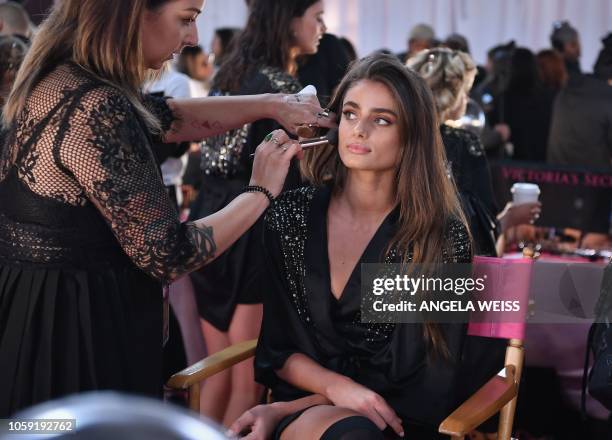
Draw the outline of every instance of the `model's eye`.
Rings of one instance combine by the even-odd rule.
[[[350,120],[352,120],[356,118],[356,117],[355,113],[349,110],[345,110],[347,111],[343,111],[343,115],[345,119]]]
[[[386,126],[391,125],[392,122],[384,118],[379,117],[374,120],[377,125]]]

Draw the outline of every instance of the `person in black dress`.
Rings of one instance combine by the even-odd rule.
[[[406,438],[431,440],[437,437],[437,424],[454,409],[463,393],[459,388],[460,359],[466,328],[465,324],[381,324],[362,320],[360,263],[423,263],[427,262],[470,263],[472,256],[471,240],[457,195],[445,172],[444,151],[437,125],[436,108],[426,83],[391,55],[376,54],[355,63],[341,83],[329,108],[340,114],[338,145],[309,150],[301,162],[302,171],[313,185],[281,194],[265,217],[264,237],[267,272],[262,331],[257,347],[255,362],[257,380],[271,389],[274,404],[258,406],[245,413],[229,428],[234,432],[251,429],[251,438],[358,439]]]
[[[64,0],[57,3],[41,27],[18,74],[3,115],[7,138],[0,159],[0,398],[0,418],[32,404],[84,390],[110,389],[155,396],[161,395],[161,365],[163,317],[162,285],[213,260],[245,232],[267,208],[269,197],[280,192],[289,163],[300,148],[282,130],[274,131],[258,150],[253,169],[251,193],[242,194],[220,213],[181,225],[166,192],[150,148],[153,131],[170,143],[200,139],[263,117],[273,117],[289,128],[301,123],[327,123],[327,118],[316,117],[322,110],[314,101],[302,102],[288,95],[176,100],[141,96],[139,92],[146,68],[159,69],[175,50],[198,41],[194,22],[203,4],[202,0],[107,0]]]
[[[431,88],[436,105],[444,145],[450,173],[458,189],[463,209],[468,219],[476,255],[497,256],[496,242],[505,230],[515,225],[532,222],[539,217],[540,203],[527,204],[523,206],[513,206],[510,202],[500,214],[494,197],[489,168],[485,152],[478,136],[470,131],[450,125],[446,122],[457,120],[465,113],[468,97],[476,72],[476,67],[470,56],[466,53],[445,48],[437,48],[422,52],[409,60],[406,65],[421,75]]]
[[[303,88],[297,77],[297,55],[317,53],[319,41],[325,30],[322,1],[313,0],[254,0],[249,9],[249,17],[244,30],[237,38],[234,48],[216,74],[211,92],[212,96],[237,94],[244,95],[267,93],[297,93]],[[191,275],[202,321],[202,327],[208,351],[214,353],[232,344],[258,337],[262,312],[263,282],[261,276],[261,222],[258,222],[223,255],[214,262]],[[203,185],[192,211],[196,219],[225,207],[248,182],[252,164],[251,154],[267,133],[278,127],[277,121],[261,120],[202,141],[202,157]],[[217,421],[228,423],[259,400],[262,390],[254,381],[252,364],[245,362],[208,380],[201,394],[201,412]],[[297,165],[290,168],[285,188],[293,188],[301,184]]]
[[[536,57],[529,49],[518,47],[512,53],[508,85],[494,105],[490,115],[492,124],[499,122],[496,118],[501,114],[505,115],[504,122],[509,125],[511,133],[509,140],[513,146],[512,160],[545,162],[550,129],[555,91],[544,87],[539,76]],[[503,110],[498,108],[498,106],[504,106]]]

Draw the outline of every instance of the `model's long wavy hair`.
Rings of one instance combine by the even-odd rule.
[[[439,130],[439,123],[435,104],[429,88],[423,79],[406,67],[394,55],[376,54],[355,62],[338,87],[329,108],[339,116],[348,90],[361,80],[370,80],[384,84],[392,93],[399,109],[398,123],[400,127],[402,148],[395,175],[395,202],[399,209],[399,218],[397,231],[386,252],[399,251],[405,264],[440,264],[443,253],[452,254],[445,239],[445,235],[450,219],[457,218],[466,223],[453,182],[447,175],[445,164],[445,152]],[[341,160],[336,145],[307,150],[300,164],[303,176],[314,185],[331,184],[334,191],[341,191],[345,184],[348,171]],[[446,346],[441,332],[436,324],[428,323],[425,327],[425,336],[437,352],[445,352]],[[409,254],[412,254],[412,261],[408,261]]]
[[[294,43],[291,31],[291,20],[303,16],[306,10],[319,0],[253,0],[250,5],[248,21],[244,30],[232,43],[233,50],[224,61],[216,75],[213,87],[226,92],[237,92],[244,77],[263,65],[288,70],[290,66],[291,58],[290,50]]]
[[[27,99],[38,82],[59,63],[71,60],[103,81],[117,87],[126,95],[140,115],[150,128],[159,130],[159,122],[145,107],[139,98],[141,86],[147,75],[148,71],[144,61],[140,39],[142,18],[146,9],[154,11],[170,0],[63,0],[55,3],[48,17],[40,27],[16,77],[14,85],[3,112],[3,121],[5,126],[10,124],[24,108]]]

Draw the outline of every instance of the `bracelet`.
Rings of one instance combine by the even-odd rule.
[[[246,193],[253,192],[260,192],[264,194],[268,199],[271,205],[274,201],[274,197],[270,191],[265,188],[261,186],[253,185],[249,185],[244,188],[242,192],[248,192]]]

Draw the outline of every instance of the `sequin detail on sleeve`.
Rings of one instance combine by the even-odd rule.
[[[235,129],[219,135],[208,138],[201,143],[201,149],[202,155],[201,164],[201,168],[206,175],[229,178],[244,171],[242,162],[243,150],[248,141],[251,124],[246,124],[240,128]],[[264,67],[258,71],[268,79],[270,89],[261,91],[261,93],[267,92],[276,93],[297,93],[301,87],[297,80],[285,72],[279,69],[270,67]],[[217,91],[213,95],[228,95]]]
[[[304,253],[308,227],[307,222],[310,205],[316,189],[309,187],[305,187],[285,193],[275,200],[271,208],[266,214],[265,219],[266,226],[277,234],[280,241],[285,272],[281,275],[285,277],[290,290],[289,294],[299,316],[306,323],[312,323],[304,281],[305,275],[305,258]]]

